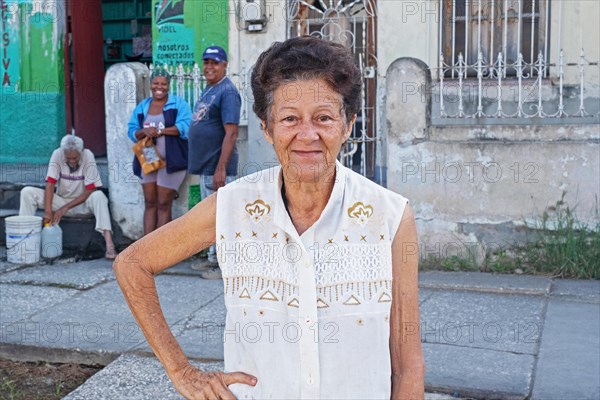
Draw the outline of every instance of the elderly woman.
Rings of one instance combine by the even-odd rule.
[[[254,110],[262,122],[265,139],[273,145],[281,165],[240,179],[220,189],[181,218],[141,240],[118,257],[114,267],[121,287],[136,319],[176,388],[187,398],[399,398],[414,399],[424,397],[424,366],[419,330],[416,235],[414,218],[406,199],[367,180],[336,161],[340,148],[349,136],[359,107],[360,74],[349,51],[341,45],[308,36],[274,44],[259,57],[252,75]],[[227,310],[225,333],[225,372],[213,373],[199,371],[190,364],[171,333],[160,310],[153,275],[216,241]]]
[[[139,161],[134,156],[133,169],[135,175],[141,178],[145,203],[143,229],[145,235],[171,221],[172,217],[172,203],[186,175],[188,158],[187,134],[191,118],[191,111],[189,105],[182,98],[169,93],[170,77],[166,70],[158,68],[151,74],[151,88],[152,96],[143,100],[135,108],[128,124],[128,136],[134,143],[145,138],[151,138],[156,146],[157,152],[166,162],[166,167],[147,175],[142,172]]]

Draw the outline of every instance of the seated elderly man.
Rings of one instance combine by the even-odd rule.
[[[112,238],[111,223],[108,206],[108,200],[102,191],[96,189],[103,186],[93,153],[89,150],[84,148],[84,141],[80,138],[72,135],[68,135],[62,138],[59,149],[54,151],[49,162],[45,190],[33,187],[26,187],[21,190],[19,215],[33,215],[37,209],[44,209],[43,223],[58,224],[63,216],[86,216],[93,214],[96,220],[95,230],[103,235],[106,246],[105,258],[114,259],[117,254]]]

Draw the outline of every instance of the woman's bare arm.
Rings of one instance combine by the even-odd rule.
[[[424,399],[424,362],[421,343],[418,292],[418,242],[414,217],[411,206],[407,205],[392,245],[393,283],[392,309],[390,323],[391,332],[390,339],[390,348],[392,372],[392,399]]]
[[[215,242],[216,193],[197,205],[185,215],[174,220],[144,237],[130,246],[118,256],[113,265],[116,277],[131,310],[150,346],[165,368],[167,373],[180,393],[188,398],[211,398],[216,397],[233,398],[227,387],[231,383],[242,383],[253,385],[257,382],[254,377],[239,372],[227,374],[223,373],[204,373],[194,368],[189,362],[171,331],[161,309],[155,284],[154,275],[207,247]]]

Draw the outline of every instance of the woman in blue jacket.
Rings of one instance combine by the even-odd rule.
[[[151,88],[152,96],[139,103],[135,109],[128,124],[128,136],[134,143],[146,137],[151,138],[154,142],[158,152],[166,162],[166,167],[147,175],[142,172],[139,161],[134,156],[133,169],[135,175],[141,178],[145,202],[144,219],[144,236],[172,220],[172,204],[181,184],[185,178],[188,162],[188,152],[187,135],[191,118],[191,111],[189,105],[182,98],[169,93],[170,75],[163,69],[156,69],[151,76]]]

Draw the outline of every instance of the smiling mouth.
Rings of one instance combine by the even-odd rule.
[[[321,154],[321,151],[317,150],[292,150],[292,152],[300,156],[312,156]]]

